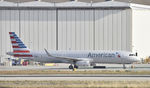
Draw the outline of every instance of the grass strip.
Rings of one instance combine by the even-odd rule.
[[[119,81],[33,81],[25,80],[23,81],[0,81],[0,88],[150,88],[150,81],[136,81],[138,80],[132,81],[134,80],[130,81],[129,80]]]
[[[137,70],[138,71],[132,70],[93,70],[95,71],[91,70],[76,71],[66,70],[68,71],[60,70],[14,70],[12,71],[0,71],[0,75],[19,75],[17,74],[21,75],[19,74],[25,75],[40,74],[125,74],[129,75],[127,74],[132,75],[149,75],[150,73],[150,71],[148,71],[142,70],[144,71],[140,70],[141,71]]]

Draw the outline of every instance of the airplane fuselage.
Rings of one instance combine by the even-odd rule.
[[[71,63],[67,60],[62,59],[62,60],[56,58],[59,57],[75,58],[78,58],[86,61],[87,58],[91,63],[107,63],[122,64],[129,64],[139,60],[137,58],[136,56],[129,56],[130,52],[120,51],[115,51],[117,52],[113,51],[73,51],[70,50],[66,51],[47,51],[53,56],[55,57],[49,57],[44,51],[38,52],[31,52],[33,56],[32,60],[38,61],[40,62],[44,62],[59,63]]]

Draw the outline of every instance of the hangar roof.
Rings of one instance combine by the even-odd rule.
[[[87,7],[91,6],[91,3],[82,2],[76,1],[71,1],[67,2],[57,3],[56,6],[60,7],[64,6],[62,7]]]
[[[0,7],[14,7],[18,6],[23,7],[107,7],[105,8],[110,7],[108,8],[113,7],[124,7],[135,8],[150,9],[150,6],[146,5],[136,4],[123,2],[115,1],[100,2],[94,3],[89,3],[76,1],[72,1],[59,3],[52,3],[48,2],[36,1],[26,2],[20,3],[16,3],[4,1],[0,1]]]
[[[138,8],[141,9],[139,8],[144,9],[150,9],[150,6],[148,5],[137,4],[124,2],[114,1],[106,1],[108,2],[103,2],[93,3],[92,6],[95,7],[129,7],[135,9],[133,8]]]
[[[12,2],[2,1],[0,1],[0,6],[4,6],[8,7],[17,6],[17,4]]]
[[[19,6],[28,7],[53,7],[54,5],[54,3],[47,2],[35,1],[31,1],[33,2],[28,2],[20,3]]]
[[[129,7],[130,5],[130,3],[121,2],[115,1],[106,1],[108,2],[103,2],[93,3],[93,5],[91,6],[98,7]]]
[[[150,0],[113,0],[115,1],[128,2],[140,4],[150,5]],[[5,0],[3,1],[16,2],[25,2],[36,1],[38,0]],[[58,3],[62,2],[71,1],[69,0],[43,0],[41,1],[50,2],[60,2]],[[82,2],[86,2],[90,3],[92,1],[90,0],[77,0]],[[106,0],[91,0],[94,2],[104,2]]]

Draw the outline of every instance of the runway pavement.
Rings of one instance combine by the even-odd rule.
[[[68,68],[69,64],[58,64],[55,66],[0,66],[0,71],[2,71],[5,70],[3,71],[10,70],[70,70]],[[85,70],[113,70],[111,69],[116,70],[124,69],[123,68],[122,64],[97,64],[101,66],[106,66],[106,68],[101,69],[103,68],[98,69],[100,68],[93,69],[92,67],[81,67],[77,70],[82,70],[80,71]],[[126,66],[127,68],[125,69],[129,70],[149,70],[150,72],[150,64],[137,64],[133,65],[136,67],[134,68],[135,69],[131,68],[131,64],[127,64]]]
[[[81,74],[53,74],[49,75],[50,74],[46,75],[0,75],[0,80],[150,80],[150,75],[119,75],[117,74],[118,75],[110,74],[112,75],[100,74],[89,74],[85,75]],[[5,66],[0,66],[0,71],[4,71],[21,70],[55,70],[62,71],[66,71],[70,70],[68,68],[69,64],[58,64],[60,65],[45,67],[47,66],[11,66],[13,67]],[[77,70],[81,71],[85,71],[84,70],[88,71],[89,70],[118,70],[123,69],[122,66],[123,65],[117,64],[99,64],[102,66],[106,66],[106,69],[94,69],[90,67],[88,68],[80,68]],[[135,68],[133,69],[131,67],[131,65],[125,65],[127,66],[127,70],[139,70],[143,70],[150,71],[150,64],[135,64]]]
[[[2,81],[7,80],[70,80],[68,81],[75,80],[141,80],[139,81],[143,80],[147,80],[150,81],[150,75],[112,75],[114,74],[110,75],[111,74],[107,75],[103,74],[103,75],[98,74],[94,75],[87,74],[89,75],[81,74],[68,74],[70,75],[66,74],[52,74],[50,75],[0,75],[0,80],[4,80]]]

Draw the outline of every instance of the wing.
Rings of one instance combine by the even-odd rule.
[[[45,49],[44,49],[46,53],[49,57],[53,57],[61,60],[63,59],[64,60],[73,61],[71,62],[84,61],[89,61],[89,59],[83,58],[75,58],[63,57],[53,56]]]

